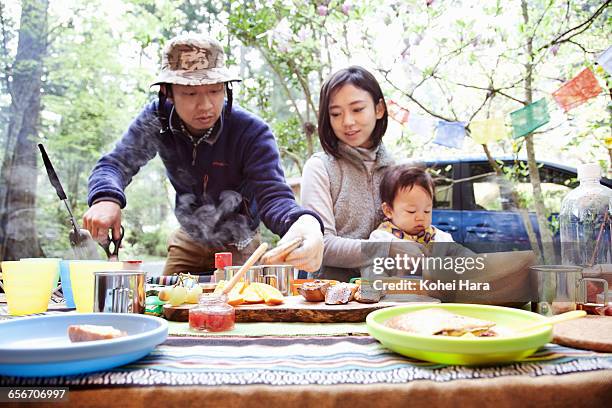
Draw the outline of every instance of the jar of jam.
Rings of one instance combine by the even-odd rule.
[[[609,316],[612,316],[612,291],[608,291],[606,296],[604,296],[605,292],[597,293],[595,297],[592,302],[578,303],[576,308],[579,310],[585,310],[589,314]]]
[[[235,322],[235,311],[233,307],[227,303],[227,295],[223,294],[207,293],[201,295],[197,306],[189,310],[189,325],[191,329],[200,331],[217,332],[233,330]]]

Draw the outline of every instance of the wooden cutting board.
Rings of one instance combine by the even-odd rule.
[[[408,304],[404,302],[397,302],[383,301],[371,304],[366,304],[352,301],[344,305],[328,305],[323,302],[308,302],[301,296],[286,296],[284,304],[273,306],[262,304],[239,305],[235,307],[236,315],[236,322],[303,322],[316,323],[363,322],[370,312],[387,307]],[[167,320],[183,322],[188,321],[189,310],[197,305],[187,304],[176,307],[166,304],[163,309],[164,316]],[[421,301],[425,303],[438,303],[438,300],[425,296],[415,297],[415,301]]]
[[[556,324],[554,327],[554,333],[553,342],[559,344],[572,347],[603,352],[612,352],[612,316],[593,316],[589,315],[582,318]]]

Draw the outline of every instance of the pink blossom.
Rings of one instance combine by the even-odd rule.
[[[551,53],[554,55],[552,56],[556,56],[558,52],[560,47],[559,44],[554,44],[554,45],[550,47]]]
[[[344,2],[342,6],[342,12],[346,15],[348,15],[352,7],[352,5],[347,1],[348,2]]]
[[[327,6],[323,5],[321,5],[317,7],[317,13],[321,16],[326,16],[328,12],[328,10]]]
[[[297,34],[297,36],[300,41],[301,42],[305,42],[309,37],[309,31],[305,27],[301,27]]]

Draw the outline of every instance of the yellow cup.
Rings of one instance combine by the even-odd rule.
[[[110,271],[121,270],[123,266],[123,262],[93,261],[82,261],[69,261],[70,279],[77,312],[84,313],[92,313],[94,300],[94,272],[105,271]]]
[[[59,260],[55,259],[50,259],[46,261],[37,260],[5,261],[1,263],[2,270],[2,274],[8,307],[8,313],[11,315],[22,315],[38,313],[42,313],[47,310],[51,295],[59,276]]]
[[[44,262],[57,263],[59,269],[59,263],[61,262],[62,258],[20,258],[21,261],[26,261],[31,262],[29,261],[38,262]],[[52,293],[57,287],[59,283],[59,273],[56,278],[53,282],[53,289]]]

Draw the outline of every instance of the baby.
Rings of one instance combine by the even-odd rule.
[[[385,173],[380,185],[380,195],[382,203],[382,210],[386,218],[370,235],[370,240],[377,241],[392,241],[403,240],[417,242],[421,244],[427,244],[431,242],[454,242],[451,235],[431,225],[434,191],[434,184],[432,178],[423,168],[407,165],[397,165],[389,168]]]

